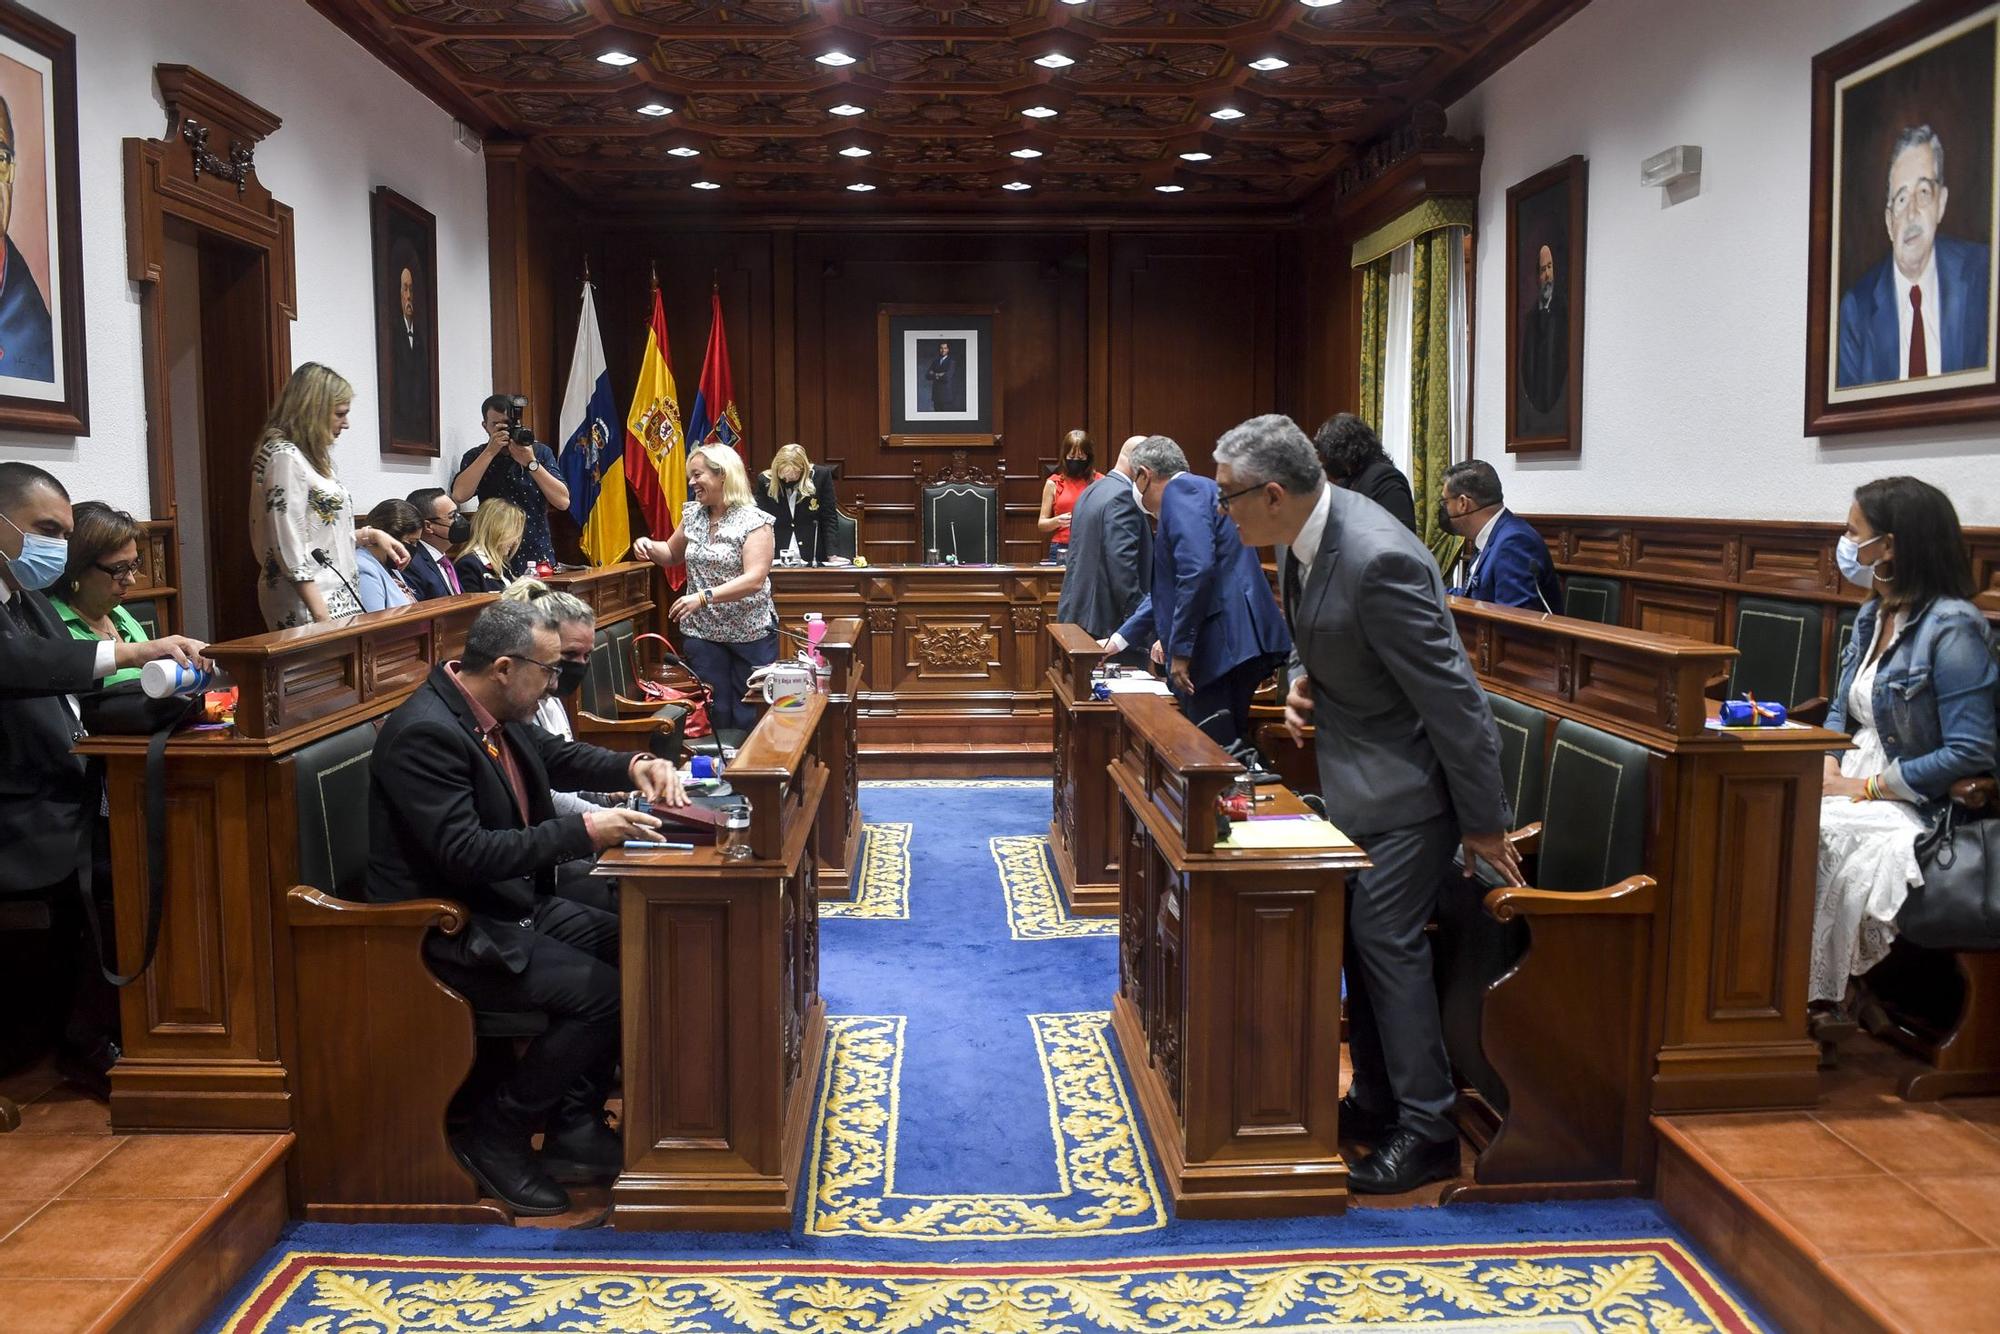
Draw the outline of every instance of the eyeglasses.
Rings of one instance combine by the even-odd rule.
[[[1267,483],[1257,483],[1226,494],[1219,494],[1217,502],[1217,509],[1219,513],[1229,513],[1234,500],[1254,492],[1262,490]]]
[[[138,577],[144,568],[143,563],[137,560],[111,564],[95,563],[95,569],[115,579]]]
[[[549,683],[553,684],[560,679],[560,665],[545,663],[522,655],[515,658],[515,660],[528,663],[539,668],[547,675]]]
[[[1921,178],[1911,187],[1903,187],[1890,198],[1888,206],[1892,214],[1900,215],[1908,211],[1912,203],[1927,210],[1934,205],[1940,185],[1933,178]]]

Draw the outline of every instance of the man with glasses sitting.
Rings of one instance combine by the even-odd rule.
[[[610,1181],[623,1166],[622,1146],[602,1118],[620,1042],[617,916],[556,893],[558,867],[634,839],[657,839],[657,817],[621,807],[558,815],[550,790],[636,790],[658,805],[685,805],[682,782],[670,763],[649,755],[630,755],[558,738],[531,723],[541,699],[562,687],[559,623],[547,610],[526,602],[502,601],[484,609],[470,628],[461,659],[434,667],[427,680],[385,723],[374,748],[371,769],[367,895],[378,902],[441,897],[464,904],[471,921],[457,936],[431,935],[424,946],[437,975],[482,1011],[543,1013],[549,1022],[512,1069],[473,1110],[469,1130],[453,1147],[483,1189],[522,1215],[560,1214],[570,1202],[558,1182]],[[539,1158],[530,1146],[536,1131],[546,1132]]]

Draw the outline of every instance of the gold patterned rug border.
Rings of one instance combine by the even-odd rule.
[[[1002,1241],[1060,1237],[1093,1237],[1156,1230],[1167,1224],[1167,1211],[1144,1146],[1135,1109],[1111,1049],[1108,1013],[1027,1015],[1040,1061],[1059,1185],[1057,1192],[920,1194],[897,1191],[895,1174],[906,1029],[905,1016],[831,1016],[806,1187],[805,1233],[812,1236],[860,1236],[918,1241]]]
[[[292,1251],[280,1256],[220,1328],[223,1334],[392,1328],[454,1334],[557,1328],[588,1334],[669,1329],[732,1329],[757,1334],[937,1334],[957,1330],[1066,1330],[1099,1334],[1222,1334],[1227,1331],[1384,1329],[1419,1322],[1467,1330],[1619,1332],[1625,1334],[1754,1334],[1758,1326],[1699,1260],[1673,1237],[1558,1242],[1523,1241],[1190,1253],[1124,1258],[1002,1264],[770,1259],[698,1260],[609,1257],[434,1257]]]
[[[1011,939],[1022,941],[1115,937],[1119,929],[1117,917],[1075,917],[1066,910],[1050,860],[1049,841],[1047,835],[1009,835],[990,838],[989,845],[1001,882]]]
[[[871,822],[864,823],[861,856],[852,900],[820,903],[819,912],[822,918],[881,920],[910,920],[912,822]]]

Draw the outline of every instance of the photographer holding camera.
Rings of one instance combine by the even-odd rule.
[[[541,562],[555,563],[548,511],[569,508],[570,494],[557,469],[556,455],[549,445],[536,441],[530,428],[521,423],[527,399],[495,393],[482,403],[482,424],[488,442],[465,452],[449,489],[452,500],[462,505],[473,500],[505,499],[521,509],[527,521],[510,576]]]

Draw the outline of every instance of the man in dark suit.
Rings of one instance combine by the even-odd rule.
[[[1258,685],[1291,649],[1291,640],[1256,554],[1244,546],[1220,503],[1216,482],[1188,472],[1185,454],[1174,440],[1156,434],[1132,447],[1133,487],[1142,506],[1157,518],[1149,594],[1104,645],[1113,654],[1155,642],[1183,711],[1221,745],[1230,746],[1250,733],[1250,701]]]
[[[1414,533],[1417,529],[1412,489],[1407,478],[1388,456],[1376,431],[1354,414],[1340,413],[1322,423],[1313,437],[1315,450],[1330,481],[1378,503]]]
[[[1562,605],[1561,590],[1546,543],[1534,526],[1505,508],[1501,482],[1491,464],[1483,460],[1468,460],[1453,465],[1445,471],[1438,509],[1439,522],[1468,541],[1474,551],[1467,584],[1448,590],[1456,596],[1555,613]]]
[[[1950,195],[1944,183],[1944,147],[1929,124],[1903,129],[1891,149],[1884,217],[1892,250],[1842,296],[1839,309],[1836,385],[1841,388],[1980,369],[1989,365],[1988,332],[1989,247],[1938,232]]]
[[[1130,617],[1144,599],[1146,578],[1152,562],[1152,526],[1133,489],[1133,451],[1146,437],[1134,435],[1125,441],[1111,470],[1082,491],[1070,514],[1070,547],[1056,619],[1080,626],[1094,638],[1106,639]]]
[[[50,383],[55,377],[52,321],[47,302],[22,254],[8,235],[4,240],[4,261],[0,261],[0,377],[12,377]],[[10,228],[18,159],[11,112],[5,100],[0,98],[0,162],[5,162],[0,181],[0,233],[6,233]]]
[[[1252,419],[1226,433],[1216,447],[1217,475],[1244,544],[1286,546],[1294,558],[1287,596],[1296,642],[1286,720],[1295,741],[1315,722],[1319,772],[1328,818],[1366,851],[1372,866],[1349,879],[1347,997],[1353,1081],[1339,1111],[1343,1134],[1376,1151],[1353,1166],[1348,1183],[1362,1193],[1396,1193],[1458,1173],[1458,1139],[1449,1115],[1454,1100],[1424,928],[1449,877],[1455,847],[1490,863],[1506,884],[1521,884],[1501,783],[1498,736],[1489,706],[1458,639],[1435,562],[1421,542],[1382,508],[1326,482],[1310,443],[1291,419],[1274,415]]]
[[[407,264],[401,268],[399,278],[399,314],[391,328],[392,430],[396,440],[428,441],[432,433],[431,412],[430,359],[424,333],[416,318],[414,269]]]
[[[937,354],[927,363],[924,373],[924,380],[930,396],[930,411],[945,412],[959,412],[964,410],[964,383],[960,360],[954,354],[949,341],[939,341]]]
[[[85,833],[100,807],[101,780],[72,749],[83,732],[74,695],[89,691],[111,673],[162,658],[201,665],[202,642],[174,634],[141,643],[74,640],[43,593],[64,571],[73,519],[69,496],[55,477],[32,464],[0,461],[0,650],[0,849],[0,899],[35,899],[49,904],[60,924],[57,948],[65,952],[82,944],[78,874],[86,852]],[[97,1051],[104,1040],[72,1029],[69,1045],[93,1050],[65,1052],[81,1061],[91,1084],[100,1081],[116,1051]],[[74,971],[87,978],[95,967],[94,954],[85,946]],[[40,999],[60,1011],[68,1014],[70,996]],[[8,1007],[10,1022],[22,1018],[21,1011]]]
[[[431,935],[424,948],[439,976],[482,1010],[543,1012],[549,1021],[510,1073],[473,1112],[470,1130],[454,1148],[483,1188],[522,1214],[553,1214],[568,1208],[568,1195],[556,1182],[606,1180],[622,1169],[622,1148],[602,1117],[620,1041],[617,917],[561,892],[557,868],[632,838],[656,838],[657,817],[619,807],[558,816],[550,790],[637,790],[661,805],[685,804],[681,780],[665,761],[562,740],[528,722],[560,677],[561,634],[551,613],[530,603],[498,602],[483,611],[470,628],[461,660],[434,667],[426,682],[385,722],[373,753],[367,894],[379,902],[443,896],[466,905],[472,919],[458,936]],[[529,1146],[537,1129],[547,1131],[539,1162]]]
[[[470,536],[470,521],[461,513],[457,504],[443,488],[433,486],[412,491],[406,498],[422,519],[418,541],[409,545],[410,561],[402,573],[420,601],[450,596],[464,591],[449,554],[452,547],[463,544]]]
[[[1567,385],[1568,359],[1568,315],[1566,302],[1558,299],[1556,264],[1552,248],[1547,243],[1537,248],[1537,297],[1524,316],[1519,353],[1519,373],[1522,392],[1534,415],[1560,417],[1559,407]]]

